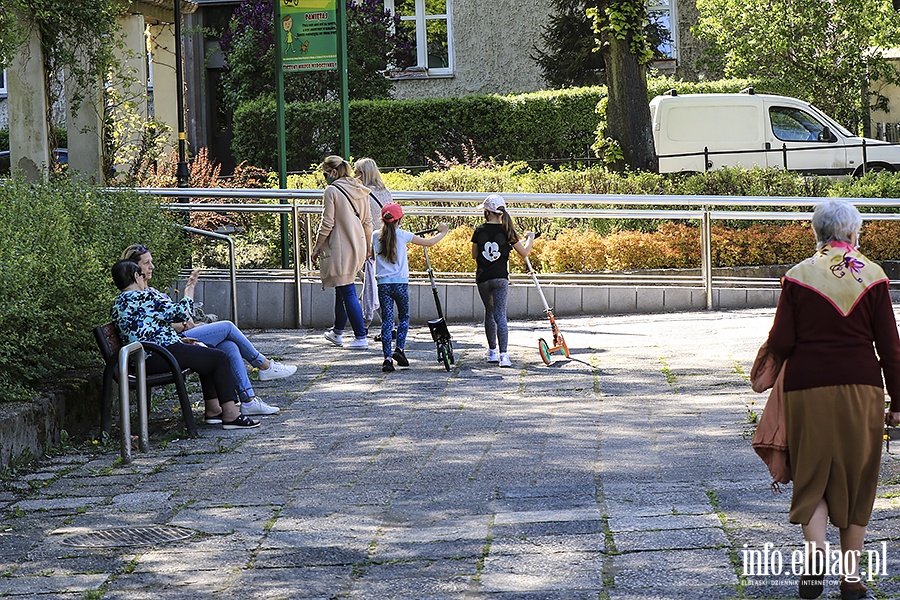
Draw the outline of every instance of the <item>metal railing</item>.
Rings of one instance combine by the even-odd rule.
[[[231,320],[236,326],[238,325],[237,302],[236,266],[235,253],[235,247],[234,240],[229,236],[215,232],[179,225],[179,227],[185,231],[199,235],[216,239],[228,241],[229,247],[229,274],[232,306],[231,309]]]
[[[861,161],[860,170],[864,174],[869,170],[869,165],[867,148],[873,146],[864,138],[860,138],[860,143],[841,145],[833,143],[810,141],[794,140],[795,143],[807,143],[811,145],[799,147],[789,147],[785,141],[780,147],[774,146],[767,142],[765,147],[752,149],[710,150],[706,145],[702,151],[679,153],[661,154],[657,156],[659,160],[674,158],[680,158],[703,157],[703,171],[707,172],[713,167],[710,156],[762,154],[766,155],[766,163],[770,153],[777,153],[781,155],[782,169],[801,172],[808,171],[812,172],[816,170],[799,168],[789,169],[789,154],[821,150],[850,149],[857,148],[861,149]],[[855,168],[847,167],[846,174],[854,173]],[[890,140],[886,145],[898,145],[895,140]]]
[[[118,362],[120,386],[119,395],[120,402],[121,434],[120,449],[122,461],[128,464],[132,461],[131,446],[130,401],[128,369],[129,356],[136,354],[136,384],[140,432],[138,437],[139,449],[143,452],[149,451],[149,421],[146,376],[145,352],[141,342],[136,341],[122,347],[119,352]]]
[[[712,308],[713,290],[716,282],[735,284],[739,281],[732,278],[714,278],[712,265],[711,224],[718,220],[759,220],[808,221],[811,217],[810,207],[830,198],[810,197],[737,197],[723,196],[503,193],[514,217],[595,219],[693,220],[700,224],[700,275],[605,275],[604,279],[651,285],[656,284],[695,285],[704,289],[707,309]],[[306,219],[307,248],[312,238],[311,217],[321,214],[322,190],[278,190],[203,188],[142,188],[139,193],[174,199],[202,198],[207,199],[278,200],[280,204],[243,203],[175,202],[164,205],[171,210],[194,212],[253,212],[291,214],[293,228],[293,255],[299,258],[299,223],[302,216]],[[393,200],[403,203],[405,215],[441,217],[480,217],[483,213],[476,208],[486,195],[479,192],[418,192],[394,191]],[[852,198],[853,204],[882,212],[865,212],[862,217],[867,220],[899,220],[900,209],[900,199],[868,198]],[[314,273],[307,258],[303,272],[300,260],[293,260],[293,278],[296,286],[297,322],[301,322],[302,301],[300,283],[303,277],[312,277]],[[591,275],[566,275],[564,283],[575,283],[572,278],[597,282],[599,277]],[[765,282],[776,287],[778,279]],[[759,207],[783,209],[759,211]]]

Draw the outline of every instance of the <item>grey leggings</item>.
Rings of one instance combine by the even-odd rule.
[[[477,284],[478,290],[485,308],[484,326],[489,348],[495,349],[499,341],[499,351],[503,353],[507,352],[508,338],[507,313],[508,278],[495,278]]]

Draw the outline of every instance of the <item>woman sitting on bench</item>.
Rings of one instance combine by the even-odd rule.
[[[122,292],[116,297],[112,310],[112,318],[124,343],[139,342],[153,342],[166,348],[175,358],[181,368],[189,368],[199,374],[203,391],[206,421],[220,420],[224,429],[240,429],[258,427],[259,422],[241,414],[236,402],[235,384],[228,357],[224,351],[197,344],[195,339],[188,337],[180,338],[171,325],[176,321],[182,321],[192,314],[194,291],[200,271],[195,270],[188,279],[183,298],[176,303],[160,303],[158,297],[148,287],[140,266],[129,260],[120,260],[112,266],[112,276],[116,286]],[[150,353],[146,359],[146,372],[152,374],[167,371],[168,366],[163,359]]]

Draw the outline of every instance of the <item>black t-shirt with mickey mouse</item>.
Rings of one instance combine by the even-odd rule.
[[[496,223],[485,223],[476,227],[471,240],[477,247],[476,265],[477,263],[476,282],[480,283],[491,279],[508,278],[508,261],[512,247],[504,231],[502,224]]]

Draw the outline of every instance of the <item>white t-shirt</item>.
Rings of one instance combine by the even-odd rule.
[[[409,275],[407,245],[414,237],[413,233],[398,228],[396,231],[397,261],[393,263],[387,262],[385,258],[379,254],[380,246],[380,236],[381,230],[374,232],[372,246],[375,257],[376,279],[380,283],[408,283]]]

